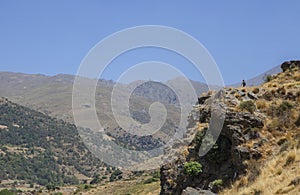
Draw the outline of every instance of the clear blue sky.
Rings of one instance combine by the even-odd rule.
[[[186,1],[166,0],[162,1],[156,0],[80,0],[64,0],[32,1],[0,0],[0,71],[7,71],[53,75],[61,73],[75,74],[83,58],[94,45],[107,36],[122,29],[140,25],[164,25],[180,29],[196,38],[207,48],[218,64],[226,84],[238,82],[242,79],[248,79],[276,66],[285,60],[294,59],[300,59],[300,0],[274,0],[264,1],[260,0],[242,1],[206,1],[194,0]],[[189,62],[165,51],[146,49],[127,53],[116,60],[105,73],[104,78],[109,79],[116,79],[118,75],[132,64],[150,60],[162,61],[176,64],[177,67]],[[193,74],[193,68],[183,68],[185,72],[191,79],[200,80],[198,76]]]

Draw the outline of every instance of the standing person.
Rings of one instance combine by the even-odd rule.
[[[245,87],[246,85],[246,84],[245,80],[242,80],[242,87]]]

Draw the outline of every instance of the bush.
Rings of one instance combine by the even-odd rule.
[[[121,171],[118,169],[114,171],[111,175],[109,181],[112,182],[118,179],[119,179],[123,178],[121,177],[122,171]]]
[[[294,125],[294,118],[297,118],[294,116],[294,112],[292,111],[293,105],[287,101],[283,101],[279,106],[275,107],[274,112],[275,116],[279,117],[278,118],[277,120],[280,126],[277,127],[280,129],[284,128],[282,127],[288,128]]]
[[[157,178],[151,177],[153,178],[149,178],[144,181],[143,184],[149,184],[155,182],[159,181],[158,180],[158,178]]]
[[[250,101],[245,101],[240,103],[239,107],[240,109],[250,111],[248,112],[253,113],[255,111],[256,107],[254,103],[252,102],[254,101],[248,100]]]
[[[223,180],[221,179],[216,179],[218,180],[214,180],[212,183],[212,186],[222,186],[223,184]]]
[[[255,94],[258,94],[260,90],[258,89],[260,88],[254,88],[252,92]]]
[[[210,186],[213,192],[217,192],[221,190],[223,187],[223,180],[221,179],[216,179],[218,180],[213,180],[215,181],[211,182]]]
[[[277,110],[277,114],[280,115],[284,112],[293,108],[293,105],[290,103],[286,101],[283,101],[280,106],[279,106]]]
[[[266,108],[267,106],[267,104],[265,100],[257,100],[256,103],[256,107],[261,110]]]
[[[159,171],[154,172],[153,174],[150,174],[154,177],[152,178],[158,178],[159,180],[160,176],[161,176]]]
[[[271,75],[266,75],[265,79],[263,80],[266,82],[271,82],[269,81],[273,80],[273,76]]]
[[[186,162],[184,165],[184,170],[187,174],[191,176],[195,176],[202,172],[202,165],[200,163],[196,162]]]
[[[53,195],[63,195],[63,193],[61,192],[57,192],[53,193]]]

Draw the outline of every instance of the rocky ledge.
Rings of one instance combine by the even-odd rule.
[[[263,121],[264,115],[257,110],[243,111],[237,108],[242,102],[258,99],[253,92],[248,92],[244,89],[226,89],[218,92],[210,92],[201,96],[190,114],[189,119],[188,132],[196,132],[193,141],[187,146],[183,146],[177,154],[176,159],[170,163],[165,164],[161,168],[161,194],[211,194],[216,193],[224,187],[229,185],[245,173],[247,166],[245,161],[251,159],[258,160],[261,156],[260,146],[264,144],[267,140],[261,137],[259,130],[264,125]],[[205,141],[204,137],[208,129],[208,125],[211,121],[211,114],[216,106],[222,109],[226,116],[222,128],[221,132],[211,150],[204,156],[199,157],[199,149],[201,145]],[[201,166],[201,173],[192,175],[186,172],[185,165],[189,162],[198,162]],[[247,142],[251,140],[256,142],[251,148],[247,146]]]

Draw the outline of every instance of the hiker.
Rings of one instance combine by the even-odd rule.
[[[242,87],[245,87],[246,85],[246,84],[245,80],[242,80]]]

